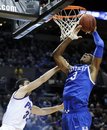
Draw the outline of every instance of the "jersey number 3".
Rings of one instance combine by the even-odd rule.
[[[71,80],[75,80],[77,75],[77,72],[74,72],[72,76],[70,78]]]

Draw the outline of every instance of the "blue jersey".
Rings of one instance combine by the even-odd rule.
[[[89,105],[88,104],[89,97],[92,89],[94,85],[94,83],[91,78],[90,73],[89,66],[87,65],[76,65],[72,67],[71,66],[70,71],[66,80],[64,88],[63,96],[64,100],[68,100],[70,101],[69,105],[70,103],[74,109],[77,108],[85,106]],[[66,107],[66,104],[65,105]]]

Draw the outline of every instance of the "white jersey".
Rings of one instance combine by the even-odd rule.
[[[3,124],[0,128],[0,130],[17,130],[13,127],[8,125]]]
[[[23,130],[24,126],[25,127],[27,119],[28,119],[31,112],[32,107],[32,103],[29,98],[29,96],[25,97],[26,98],[18,99],[14,98],[14,94],[13,94],[7,107],[7,109],[4,115],[3,119],[2,124],[8,125],[13,127],[17,130]]]

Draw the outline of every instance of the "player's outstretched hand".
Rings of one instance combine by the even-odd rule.
[[[82,38],[82,36],[78,36],[78,34],[82,27],[83,26],[79,25],[75,27],[71,30],[70,29],[71,33],[68,37],[72,39],[72,40],[80,38]]]

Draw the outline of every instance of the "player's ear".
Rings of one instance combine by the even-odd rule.
[[[20,88],[24,85],[19,85],[19,89]]]

